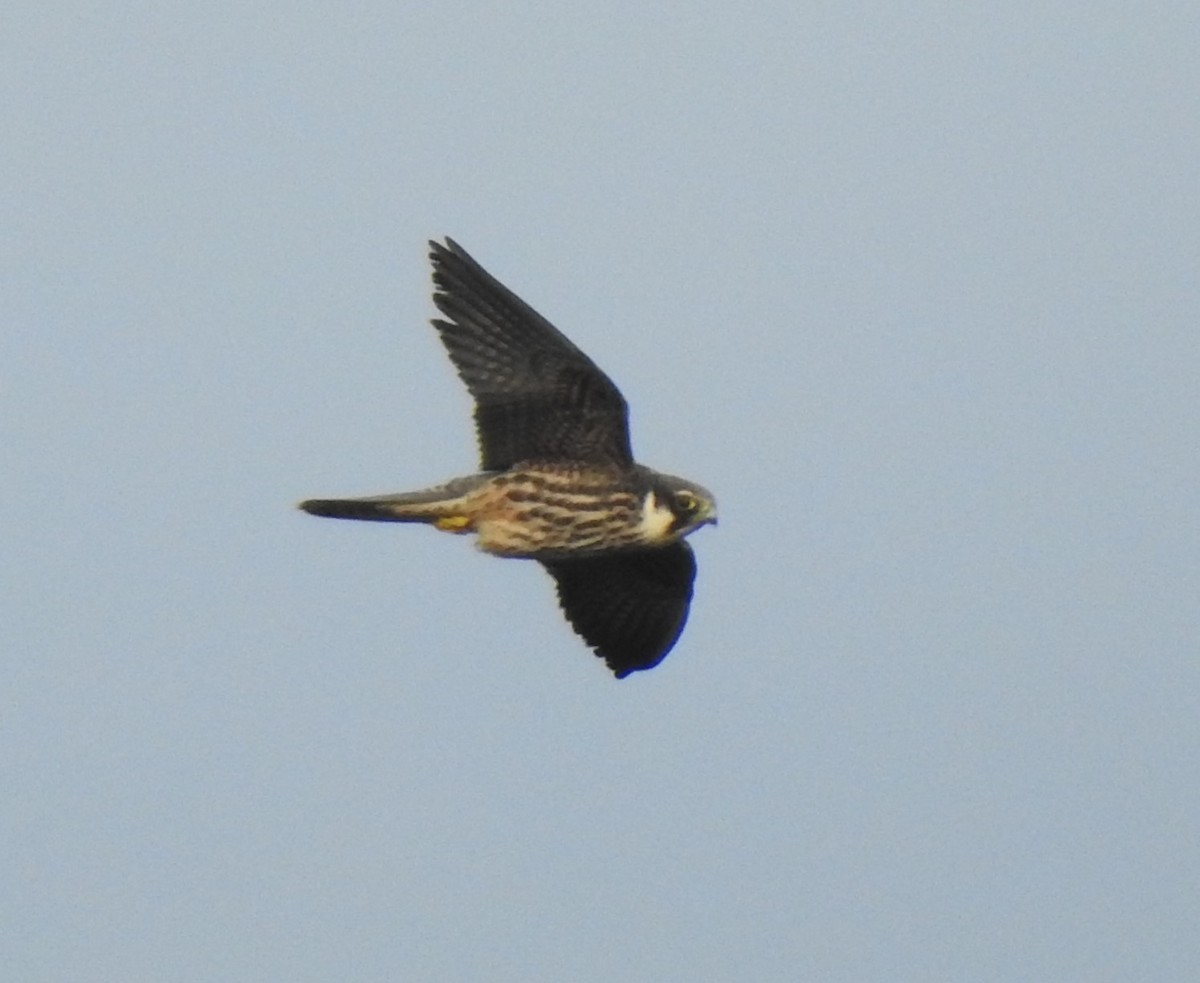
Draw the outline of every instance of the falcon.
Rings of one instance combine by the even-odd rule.
[[[298,507],[316,516],[373,521],[423,523],[454,534],[475,533],[478,548],[494,556],[537,560],[555,579],[560,606],[573,628],[619,678],[656,666],[674,646],[687,620],[696,570],[694,554],[684,537],[718,518],[713,495],[697,483],[652,470],[636,462],[631,449],[626,401],[610,378],[561,332],[497,280],[452,239],[430,243],[435,305],[443,317],[431,321],[475,403],[474,417],[481,454],[480,471],[425,490],[363,498],[307,500]]]

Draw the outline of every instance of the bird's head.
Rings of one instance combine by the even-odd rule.
[[[717,524],[717,509],[715,499],[711,492],[696,483],[669,475],[655,474],[643,501],[642,522],[647,538],[664,542],[676,541],[706,524]]]

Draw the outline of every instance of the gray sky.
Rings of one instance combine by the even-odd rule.
[[[1200,8],[1193,3],[762,4],[660,9],[638,4],[37,4],[16,0],[0,27],[0,345],[3,457],[0,766],[0,961],[5,979],[28,981],[489,980],[1185,980],[1200,973],[1200,652],[1197,380],[1200,376]],[[299,498],[420,488],[475,467],[469,403],[432,331],[425,239],[449,233],[595,358],[629,397],[638,457],[715,490],[723,524],[693,537],[701,567],[689,630],[660,668],[617,684],[558,616],[549,579],[534,564],[498,561],[428,529],[317,521],[292,509]]]

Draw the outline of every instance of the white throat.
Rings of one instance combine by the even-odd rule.
[[[659,503],[655,491],[650,491],[643,501],[641,516],[639,527],[644,542],[662,541],[669,538],[669,533],[675,520],[674,514],[671,509]]]

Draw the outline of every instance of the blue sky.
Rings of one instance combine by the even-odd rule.
[[[763,4],[687,11],[634,4],[17,4],[0,35],[0,277],[3,460],[0,766],[0,962],[13,980],[1015,980],[1188,979],[1199,967],[1200,518],[1198,504],[1200,14],[1192,4]],[[425,240],[449,234],[575,340],[626,392],[638,458],[713,489],[723,521],[693,537],[701,568],[688,632],[660,668],[616,683],[558,616],[549,579],[534,564],[498,561],[427,529],[318,521],[293,510],[299,498],[420,488],[475,467],[469,401],[432,332]]]

